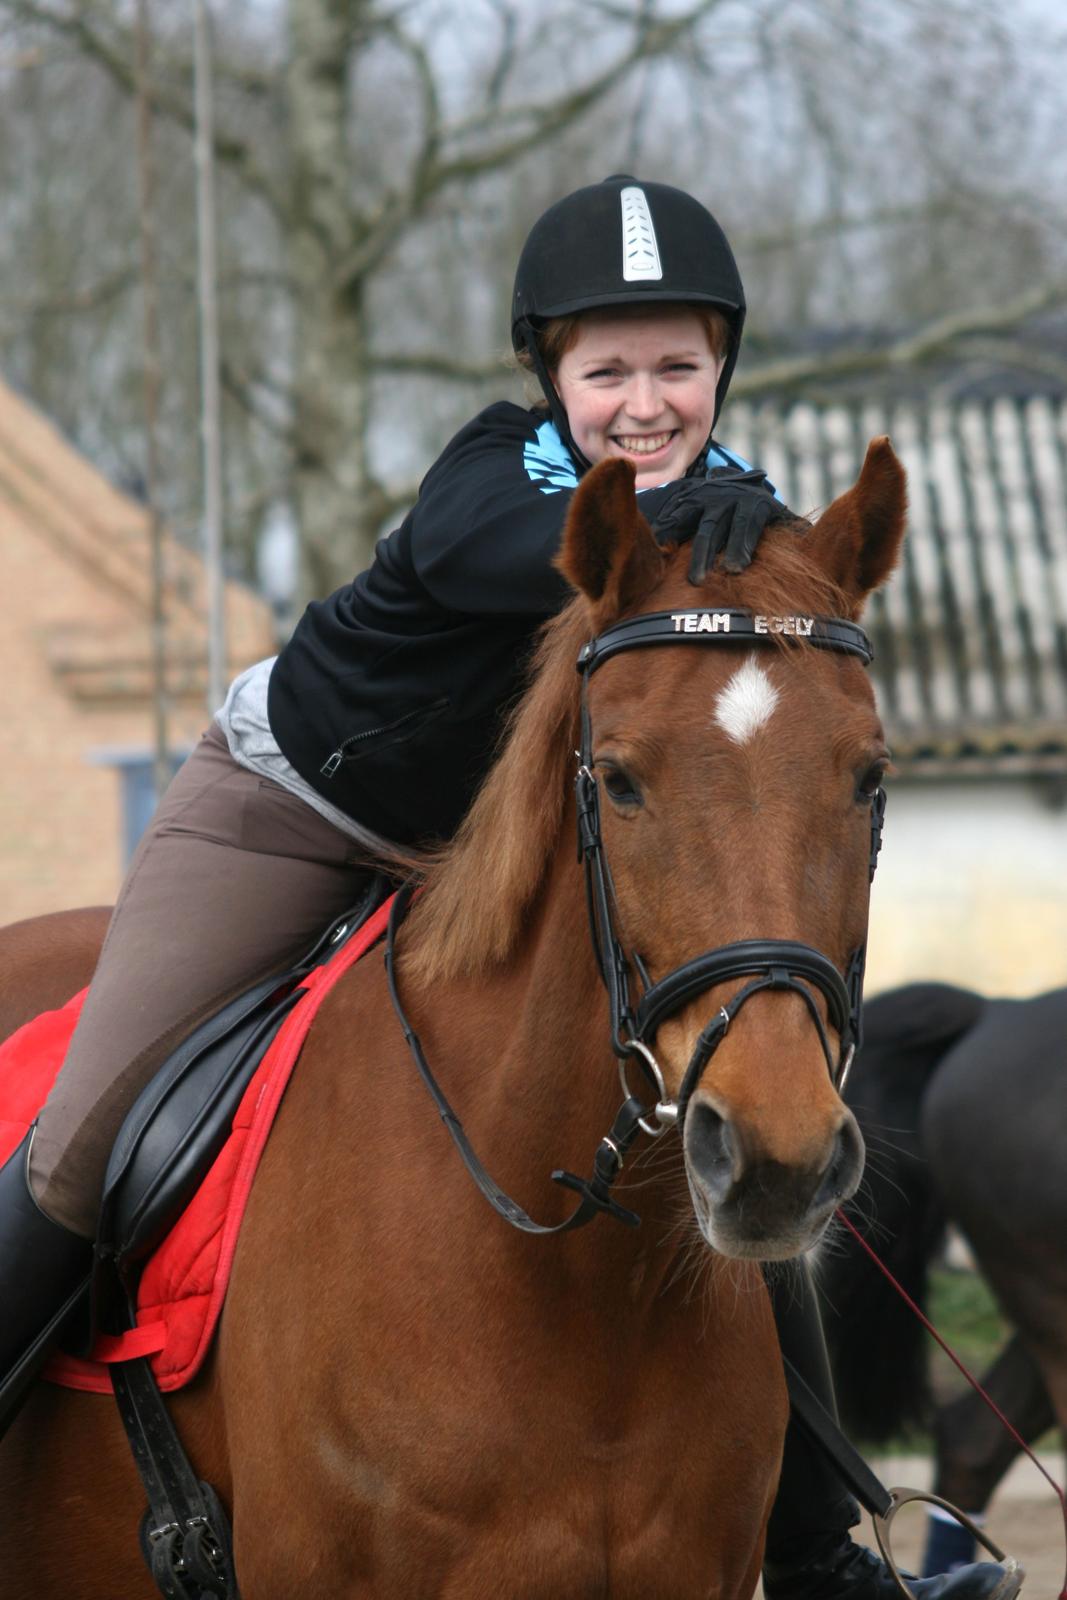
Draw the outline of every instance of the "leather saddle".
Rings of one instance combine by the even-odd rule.
[[[383,873],[371,874],[362,898],[327,929],[306,956],[289,971],[263,980],[200,1025],[167,1059],[130,1109],[114,1145],[107,1170],[96,1246],[99,1259],[114,1262],[120,1271],[144,1258],[171,1227],[198,1187],[224,1144],[245,1088],[300,994],[301,980],[335,954],[367,920],[395,887]]]

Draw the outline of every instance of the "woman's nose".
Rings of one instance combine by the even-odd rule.
[[[659,384],[652,375],[634,375],[627,388],[625,403],[626,412],[636,421],[649,421],[660,415],[663,409],[663,402]]]

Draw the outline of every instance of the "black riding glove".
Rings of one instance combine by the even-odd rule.
[[[710,470],[706,476],[683,479],[670,493],[652,525],[656,535],[679,544],[692,537],[693,547],[688,580],[697,586],[720,555],[725,572],[739,573],[751,563],[764,528],[771,521],[792,518],[793,514],[776,498],[761,470],[719,466]]]

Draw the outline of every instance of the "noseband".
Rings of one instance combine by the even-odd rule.
[[[608,1134],[599,1141],[589,1179],[561,1169],[551,1174],[555,1182],[579,1195],[579,1205],[561,1223],[539,1225],[493,1181],[472,1147],[459,1120],[437,1082],[400,998],[395,961],[396,936],[417,889],[411,882],[395,895],[386,938],[385,959],[389,994],[413,1060],[468,1171],[489,1203],[512,1226],[533,1235],[553,1235],[582,1227],[602,1213],[633,1226],[641,1219],[615,1202],[611,1191],[639,1131],[654,1137],[683,1122],[687,1106],[709,1061],[738,1011],[755,994],[769,989],[792,990],[804,1000],[818,1033],[831,1076],[840,1092],[861,1036],[861,1005],[866,942],[851,955],[844,977],[828,957],[807,944],[781,940],[745,940],[702,953],[652,984],[636,951],[627,956],[616,931],[616,897],[601,835],[598,782],[592,770],[592,733],[587,701],[588,680],[601,664],[622,651],[671,643],[767,643],[775,634],[803,638],[817,648],[855,656],[869,665],[874,653],[865,632],[847,620],[807,616],[768,617],[737,609],[647,613],[610,627],[583,646],[576,665],[582,675],[580,744],[576,785],[579,856],[584,865],[590,926],[597,963],[609,997],[612,1046],[618,1058],[624,1101]],[[676,1101],[671,1101],[650,1043],[662,1022],[708,988],[735,979],[749,979],[715,1014],[699,1036]],[[627,1063],[636,1057],[658,1096],[653,1109],[631,1092],[626,1075]],[[880,787],[872,801],[869,874],[872,880],[880,844],[885,795]],[[836,1061],[812,987],[822,995],[840,1044]],[[637,972],[644,989],[635,1007],[630,998],[630,972]]]
[[[803,639],[816,648],[854,656],[869,666],[874,652],[866,632],[848,620],[810,616],[768,617],[737,609],[648,613],[610,627],[583,646],[577,664],[582,680],[580,744],[576,782],[579,856],[584,865],[590,926],[599,969],[609,997],[613,1049],[620,1060],[620,1077],[627,1093],[626,1061],[636,1058],[659,1096],[654,1111],[639,1124],[653,1137],[684,1121],[688,1102],[735,1016],[753,995],[768,990],[789,990],[801,996],[817,1030],[832,1081],[841,1092],[862,1036],[861,1007],[866,940],[850,955],[844,976],[827,956],[805,943],[772,939],[749,939],[703,952],[652,984],[637,953],[626,954],[616,930],[616,896],[601,833],[599,787],[592,769],[592,730],[588,707],[588,681],[601,664],[623,651],[664,644],[767,644],[782,636]],[[676,1100],[667,1097],[663,1075],[650,1044],[662,1022],[712,986],[740,979],[748,979],[709,1021],[696,1042]],[[886,794],[881,786],[872,798],[868,881],[873,880],[881,839]],[[813,989],[824,997],[830,1024],[839,1040],[836,1060]],[[631,1001],[630,973],[637,972],[644,989],[636,1005]]]

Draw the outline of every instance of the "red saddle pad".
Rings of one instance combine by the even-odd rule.
[[[197,1373],[209,1348],[223,1304],[240,1226],[258,1163],[283,1094],[315,1013],[336,982],[378,940],[387,925],[391,900],[382,905],[336,954],[301,981],[302,997],[290,1011],[247,1088],[233,1120],[229,1137],[180,1219],[146,1262],[140,1281],[135,1329],[118,1338],[100,1335],[89,1360],[58,1354],[44,1371],[49,1380],[88,1392],[111,1393],[109,1363],[149,1354],[160,1389],[177,1390]],[[58,1010],[41,1014],[0,1045],[0,1161],[6,1160],[26,1135],[60,1067],[81,1009],[84,991]]]

